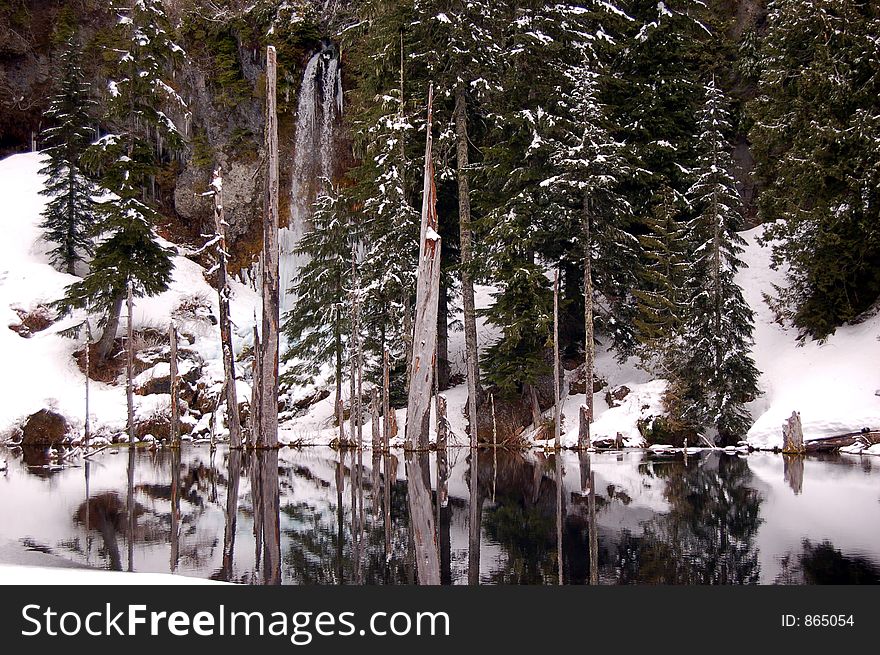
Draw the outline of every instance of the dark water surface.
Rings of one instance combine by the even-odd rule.
[[[25,563],[34,551],[62,565],[180,574],[248,583],[321,584],[396,584],[416,582],[415,544],[420,527],[436,530],[442,584],[495,583],[559,584],[630,584],[811,584],[880,582],[880,458],[849,456],[791,458],[770,454],[739,455],[705,451],[688,457],[641,452],[553,455],[481,452],[475,471],[467,448],[405,460],[403,453],[377,457],[313,448],[254,454],[187,445],[181,450],[108,449],[87,464],[56,470],[42,467],[38,456],[0,450],[0,461],[8,458],[8,470],[0,474],[0,563]],[[429,472],[432,494],[421,494],[428,506],[410,507],[407,473]]]

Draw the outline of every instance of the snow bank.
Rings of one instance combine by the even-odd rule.
[[[56,410],[69,419],[74,430],[81,430],[85,419],[84,392],[85,378],[73,359],[73,353],[84,345],[85,333],[77,340],[62,337],[59,332],[82,321],[83,315],[69,317],[26,339],[6,327],[21,323],[16,309],[28,311],[58,299],[77,278],[57,271],[50,265],[47,253],[52,247],[43,240],[40,225],[47,198],[39,195],[45,180],[39,172],[44,162],[40,153],[27,153],[0,160],[0,195],[4,202],[4,211],[0,215],[0,316],[0,344],[4,373],[0,378],[0,432],[20,423],[27,416],[46,407]],[[176,255],[173,279],[168,290],[159,296],[135,300],[133,322],[136,330],[149,327],[166,330],[175,309],[189,299],[197,298],[208,305],[215,316],[219,314],[216,292],[206,283],[202,267],[185,257]],[[94,429],[123,430],[126,418],[125,387],[92,382],[90,386],[90,411]],[[205,321],[194,321],[181,327],[195,332],[196,340],[192,346],[208,364],[205,371],[222,381],[218,328]],[[258,302],[255,292],[233,281],[232,318],[241,334],[236,335],[235,346],[238,351],[252,342],[250,330],[254,310]],[[136,396],[136,403],[144,406],[142,414],[154,409],[156,398]]]
[[[763,395],[748,406],[755,421],[746,438],[756,448],[782,447],[782,424],[795,410],[800,412],[806,440],[861,430],[865,427],[880,429],[880,397],[874,394],[880,387],[880,314],[858,325],[842,326],[825,343],[809,340],[799,345],[796,329],[778,324],[774,315],[763,299],[763,294],[773,294],[773,285],[785,285],[784,271],[770,269],[770,247],[760,247],[756,240],[764,228],[759,227],[742,234],[748,242],[742,257],[749,267],[741,270],[738,279],[746,299],[755,313],[755,345],[753,353],[758,368],[761,372],[760,385]]]
[[[859,325],[842,327],[824,343],[809,341],[800,346],[795,330],[778,324],[762,297],[784,282],[784,272],[770,270],[770,250],[757,244],[760,227],[742,234],[748,242],[742,258],[748,265],[737,278],[756,317],[754,358],[761,373],[760,385],[763,395],[748,406],[755,421],[747,440],[758,449],[781,446],[781,424],[794,410],[800,411],[806,439],[880,427],[880,373],[880,314]],[[42,240],[39,226],[46,199],[38,194],[45,180],[39,173],[43,156],[32,153],[12,156],[0,161],[0,194],[5,204],[0,219],[0,322],[0,352],[6,373],[0,379],[0,432],[46,406],[68,416],[76,430],[84,424],[84,378],[71,356],[84,342],[61,337],[58,332],[82,320],[82,316],[66,319],[26,339],[4,326],[20,324],[19,310],[27,312],[57,299],[76,278],[52,269],[46,254],[50,246]],[[205,281],[203,268],[193,261],[177,255],[171,288],[159,296],[135,301],[134,327],[166,329],[173,311],[183,303],[197,304],[194,319],[181,327],[195,336],[193,348],[205,362],[201,381],[219,390],[223,376],[218,328],[198,313],[218,315],[216,292]],[[608,407],[604,390],[594,396],[593,436],[606,438],[621,433],[627,446],[644,446],[637,421],[662,414],[663,380],[653,380],[632,361],[620,365],[609,352],[598,348],[595,372],[609,383],[607,391],[626,385],[631,391],[617,407]],[[335,440],[333,395],[282,421],[279,437],[282,443],[325,445]],[[126,417],[124,387],[95,383],[91,384],[91,412],[94,426],[113,432],[123,430]],[[232,313],[236,354],[252,345],[253,315],[261,310],[257,292],[232,280]],[[468,444],[464,411],[467,395],[465,384],[446,391],[452,444]],[[577,444],[578,409],[585,399],[583,394],[564,397],[562,440],[567,447]],[[452,374],[465,374],[465,347],[463,330],[449,332],[449,355]],[[498,331],[478,314],[477,327],[481,350],[498,338]],[[476,286],[475,299],[478,310],[490,306],[493,287]],[[240,364],[238,390],[241,401],[250,398],[249,373]],[[137,397],[141,416],[151,413],[166,398]],[[311,387],[291,390],[291,398],[298,399],[324,386],[325,376],[318,376]],[[167,363],[143,373],[138,382],[166,374]],[[394,444],[402,444],[406,410],[397,410],[399,434]],[[365,442],[370,442],[370,425],[366,425]],[[343,400],[349,401],[346,383]]]

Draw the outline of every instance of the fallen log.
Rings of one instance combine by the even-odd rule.
[[[834,436],[808,440],[804,442],[804,448],[807,453],[830,452],[858,443],[862,443],[868,446],[875,444],[880,443],[880,431],[875,431],[871,432],[853,432]]]

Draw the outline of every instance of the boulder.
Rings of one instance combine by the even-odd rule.
[[[605,400],[609,407],[619,407],[624,399],[628,396],[631,391],[627,386],[623,385],[606,393]]]
[[[28,417],[22,429],[23,436],[22,441],[22,446],[56,446],[62,443],[69,433],[69,425],[65,417],[49,409],[43,409]]]

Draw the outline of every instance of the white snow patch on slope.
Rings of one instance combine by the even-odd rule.
[[[782,447],[782,424],[795,410],[800,412],[806,440],[861,430],[865,427],[880,429],[880,398],[874,394],[880,386],[880,314],[860,324],[841,327],[823,343],[807,339],[801,347],[797,340],[797,330],[777,323],[774,315],[763,299],[763,293],[773,294],[773,284],[784,286],[786,273],[770,269],[770,247],[762,247],[756,242],[764,228],[759,227],[743,233],[748,243],[741,259],[749,266],[740,271],[738,278],[746,299],[755,313],[755,343],[753,355],[761,375],[759,384],[763,395],[748,406],[755,422],[748,434],[748,442],[758,448]]]
[[[45,162],[41,153],[28,153],[0,159],[0,196],[5,204],[0,221],[0,344],[5,374],[0,377],[0,430],[4,430],[44,407],[55,409],[70,420],[75,431],[82,428],[85,414],[84,397],[85,378],[73,359],[73,353],[83,346],[85,333],[77,340],[62,337],[58,332],[83,320],[83,314],[64,319],[26,340],[6,327],[21,322],[13,307],[29,310],[41,304],[48,304],[62,297],[65,287],[78,279],[57,271],[50,265],[47,253],[52,247],[42,237],[40,225],[47,198],[39,194],[45,179],[39,172]],[[149,327],[167,330],[173,309],[184,299],[198,296],[210,303],[214,316],[218,315],[217,294],[205,281],[203,268],[185,257],[175,256],[173,279],[169,289],[159,296],[135,300],[133,318],[134,330]],[[123,430],[126,418],[125,385],[116,386],[92,382],[90,386],[90,412],[96,429]],[[251,328],[254,308],[260,311],[256,293],[233,280],[232,319],[236,327],[235,348],[237,352],[252,343]],[[192,347],[209,363],[205,369],[222,382],[222,367],[218,327],[202,323]],[[136,412],[143,414],[155,409],[156,398],[136,396]],[[174,245],[160,239],[164,246]]]

